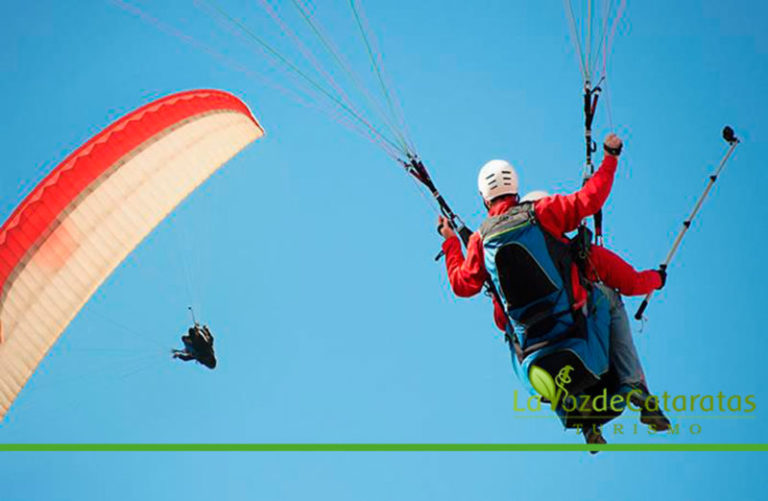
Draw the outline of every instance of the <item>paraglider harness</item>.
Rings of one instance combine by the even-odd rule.
[[[536,218],[533,203],[528,202],[511,207],[506,213],[488,218],[478,230],[483,242],[486,269],[498,294],[497,298],[509,320],[505,337],[520,364],[544,350],[555,347],[566,340],[587,339],[590,334],[587,318],[594,309],[594,292],[584,275],[579,253],[586,251],[578,238],[570,242],[562,241],[541,228]],[[574,309],[575,300],[573,294],[574,287],[572,271],[574,263],[579,271],[577,275],[580,285],[588,290],[588,301],[584,306]],[[587,361],[571,360],[571,366],[584,366],[583,388],[598,381],[589,374],[599,375],[602,371],[602,363],[591,369]]]
[[[548,402],[567,428],[601,425],[617,416],[622,411],[610,409],[599,412],[567,402],[566,398],[584,401],[605,391],[612,396],[619,387],[610,365],[609,347],[610,339],[610,315],[608,301],[600,289],[591,285],[583,271],[588,258],[590,236],[588,231],[582,230],[571,240],[560,239],[543,229],[536,218],[533,202],[526,202],[512,207],[503,214],[489,217],[478,230],[483,242],[485,266],[497,293],[497,299],[508,317],[505,338],[516,359],[516,372],[526,387],[537,392]],[[531,379],[534,371],[549,374],[556,388],[545,391]],[[580,307],[575,308],[574,279],[587,290],[587,302]],[[575,264],[578,273],[572,273]]]
[[[186,361],[194,360],[210,369],[214,369],[217,363],[213,347],[214,340],[209,328],[205,325],[201,325],[195,322],[193,326],[188,329],[187,335],[182,336],[181,339],[184,345],[184,350],[173,350],[173,357]]]

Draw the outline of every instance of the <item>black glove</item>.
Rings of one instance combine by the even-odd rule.
[[[623,145],[623,143],[616,148],[612,148],[606,144],[602,145],[604,146],[604,151],[611,155],[618,157],[621,153]]]
[[[667,272],[666,270],[667,266],[663,264],[658,268],[660,269],[656,270],[660,277],[662,282],[660,287],[658,287],[658,290],[660,290],[665,286],[667,278]]]

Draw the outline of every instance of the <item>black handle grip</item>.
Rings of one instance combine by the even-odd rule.
[[[648,299],[644,299],[637,311],[635,315],[635,319],[638,320],[642,320],[643,316],[643,314],[649,303]]]
[[[594,214],[595,235],[598,239],[602,237],[603,233],[603,214],[602,209]]]
[[[457,229],[460,238],[462,241],[465,247],[466,247],[473,232],[469,228],[465,226],[462,226]]]
[[[472,234],[472,230],[467,227],[462,225],[457,229],[458,235],[465,247],[466,247]],[[435,257],[435,261],[439,261],[444,255],[444,252],[441,250]],[[442,225],[438,225],[438,232],[440,232]]]

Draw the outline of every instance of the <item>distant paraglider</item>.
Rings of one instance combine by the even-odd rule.
[[[118,120],[77,149],[37,185],[0,228],[0,402],[0,419],[5,415],[15,398],[59,336],[102,283],[123,260],[173,209],[213,173],[249,144],[263,136],[264,131],[243,102],[231,94],[215,90],[193,90],[165,97],[144,106]]]
[[[215,369],[217,362],[213,347],[214,339],[207,325],[196,324],[188,329],[188,334],[181,337],[184,346],[184,350],[172,350],[172,358],[184,361],[189,361],[194,360],[210,369]]]
[[[193,322],[193,326],[188,329],[187,335],[182,336],[181,340],[184,346],[182,350],[172,350],[172,358],[184,361],[189,361],[194,360],[210,369],[214,369],[217,364],[213,346],[214,342],[214,338],[208,326],[199,324],[196,319],[192,307],[189,307]]]

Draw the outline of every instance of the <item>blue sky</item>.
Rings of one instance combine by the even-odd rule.
[[[225,64],[108,2],[70,3],[44,1],[7,5],[0,32],[0,87],[6,119],[1,138],[5,160],[0,175],[0,216],[4,219],[36,182],[72,150],[121,115],[157,97],[188,88],[222,88],[247,101],[268,135],[237,157],[180,206],[112,275],[65,332],[0,426],[1,442],[581,442],[550,418],[523,418],[513,408],[514,390],[520,390],[485,298],[453,299],[442,266],[431,261],[441,241],[434,231],[434,214],[396,164],[371,144],[252,76],[257,73],[290,88],[295,81],[187,2],[130,2],[247,67],[252,75]],[[768,179],[764,164],[768,36],[765,31],[766,7],[760,2],[653,2],[630,2],[618,29],[608,73],[612,124],[626,142],[612,195],[605,210],[607,244],[638,267],[656,267],[725,148],[719,130],[730,122],[743,140],[671,267],[668,286],[652,302],[643,331],[633,324],[652,390],[660,393],[754,395],[758,407],[752,415],[719,419],[672,415],[683,431],[698,423],[702,432],[668,437],[607,433],[608,442],[767,442],[762,366],[767,347],[761,320],[766,298],[762,252],[768,208],[761,197]],[[501,499],[567,495],[575,499],[603,499],[618,491],[626,499],[644,499],[649,488],[627,487],[647,478],[653,491],[686,499],[759,499],[764,458],[753,454],[491,453],[15,454],[0,455],[4,499],[123,499],[172,497],[180,489],[188,498],[277,499]],[[490,158],[508,158],[520,171],[522,190],[572,191],[579,186],[582,160],[581,81],[561,2],[368,2],[364,4],[417,147],[448,200],[474,227],[483,220],[474,180],[479,167]],[[215,371],[172,362],[167,355],[187,325],[186,305],[193,304],[215,333],[220,365]],[[316,2],[317,12],[361,73],[367,70],[346,2]],[[222,3],[265,38],[292,53],[258,3],[231,0]],[[599,138],[610,130],[604,99],[594,127]],[[207,482],[196,481],[201,467],[209,469]]]

